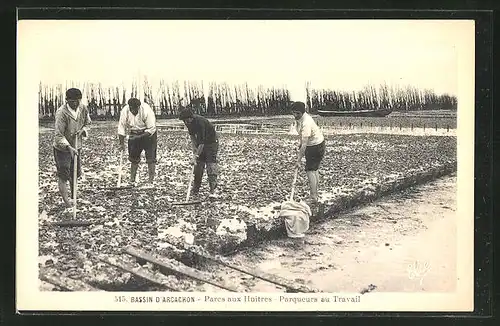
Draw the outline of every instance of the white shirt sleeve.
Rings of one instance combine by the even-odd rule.
[[[122,136],[126,136],[126,122],[128,111],[128,105],[127,105],[121,110],[120,115],[120,116],[118,124],[118,135]]]
[[[303,122],[302,128],[301,131],[301,137],[303,138],[307,138],[311,137],[312,133],[312,128],[311,121],[306,117]]]
[[[155,114],[151,107],[145,103],[143,104],[145,116],[144,118],[144,122],[146,126],[146,128],[145,132],[147,132],[151,135],[153,135],[156,131],[156,119]]]

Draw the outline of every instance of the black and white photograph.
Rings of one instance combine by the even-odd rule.
[[[474,20],[90,20],[18,20],[18,165],[18,186],[24,200],[18,206],[17,289],[19,305],[40,310],[257,310],[261,311],[340,310],[472,310],[473,274]]]

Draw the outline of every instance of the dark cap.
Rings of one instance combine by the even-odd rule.
[[[71,88],[66,91],[66,99],[71,100],[75,100],[82,99],[82,94],[80,90],[76,88]]]
[[[185,120],[193,117],[193,112],[188,108],[182,108],[179,114],[179,120]]]
[[[139,99],[135,98],[130,98],[128,101],[128,105],[131,107],[139,107],[141,105],[141,101]]]
[[[306,109],[305,108],[305,104],[303,102],[297,101],[298,102],[293,102],[291,106],[290,107],[290,111],[297,111],[303,113],[305,113]]]

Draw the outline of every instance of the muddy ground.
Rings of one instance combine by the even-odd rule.
[[[396,194],[364,207],[350,211],[322,224],[312,226],[306,238],[298,240],[286,239],[271,241],[231,257],[233,261],[248,264],[264,271],[309,285],[326,292],[359,292],[371,287],[373,291],[384,292],[443,292],[454,291],[456,284],[456,175],[452,175],[412,189]],[[283,291],[283,289],[266,282],[217,266],[208,267],[218,275],[247,287],[247,291],[258,292],[266,292]],[[210,291],[221,291],[215,288],[206,289]]]

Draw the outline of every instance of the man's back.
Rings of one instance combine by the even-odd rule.
[[[299,123],[297,130],[302,137],[309,137],[308,146],[311,146],[319,144],[324,141],[324,137],[319,127],[314,120],[308,113],[304,113],[302,118]]]
[[[217,142],[217,136],[214,125],[210,121],[204,117],[199,115],[193,115],[193,121],[192,125],[188,128],[190,135],[195,136],[197,140],[198,144],[209,144]]]

